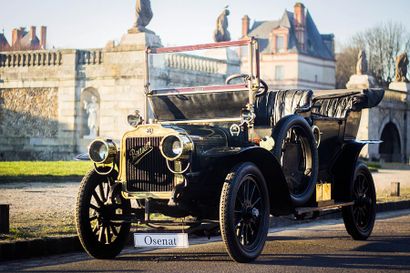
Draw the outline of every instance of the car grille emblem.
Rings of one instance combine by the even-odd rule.
[[[152,129],[154,128],[150,128],[150,127],[146,129],[146,133],[152,135],[154,130]]]
[[[134,148],[129,151],[130,161],[134,166],[137,166],[140,161],[153,150],[153,145],[152,147],[150,141],[148,141],[145,145],[137,149]]]

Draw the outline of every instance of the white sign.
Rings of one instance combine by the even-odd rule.
[[[188,233],[134,233],[134,246],[137,247],[165,248],[189,248]]]

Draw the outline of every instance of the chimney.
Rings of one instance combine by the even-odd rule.
[[[29,35],[30,41],[34,40],[36,36],[36,28],[35,26],[31,26],[30,28]]]
[[[40,48],[42,49],[46,49],[47,43],[46,39],[47,33],[47,27],[45,26],[41,26],[40,31]]]
[[[22,32],[21,28],[14,28],[12,31],[12,41],[11,46],[13,50],[20,50],[20,42],[22,37]]]
[[[301,3],[299,2],[295,4],[294,8],[294,12],[295,26],[300,26],[305,27],[305,6]]]
[[[242,38],[244,38],[248,36],[249,31],[250,19],[248,15],[244,15],[242,19]]]
[[[305,51],[305,41],[306,37],[305,33],[306,29],[305,30],[306,25],[305,10],[305,6],[301,3],[299,2],[295,4],[294,9],[294,20],[295,32],[298,43],[299,49],[303,51]]]

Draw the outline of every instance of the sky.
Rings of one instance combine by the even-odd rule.
[[[49,47],[64,48],[95,48],[104,47],[109,40],[119,41],[132,25],[135,19],[135,0],[0,0],[0,31],[3,30],[10,43],[11,37],[11,30],[16,27],[33,25],[38,26],[44,25],[48,27],[47,41]],[[160,36],[164,45],[179,45],[211,42],[217,16],[219,15],[225,6],[229,5],[230,12],[229,21],[229,29],[232,39],[238,39],[241,35],[241,19],[246,13],[251,19],[251,26],[254,20],[275,20],[281,17],[285,9],[292,11],[296,1],[284,0],[151,0],[154,16],[148,27]],[[354,33],[361,31],[381,23],[390,21],[402,23],[410,30],[410,0],[303,0],[304,4],[309,11],[321,33],[334,33],[337,44],[346,44]]]

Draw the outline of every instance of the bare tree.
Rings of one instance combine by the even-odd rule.
[[[349,46],[341,46],[340,52],[336,56],[336,89],[342,89],[346,88],[346,83],[348,82],[351,75],[355,74],[355,68],[357,60],[358,51],[361,50],[357,47]]]
[[[352,39],[352,48],[362,48],[366,50],[368,58],[369,69],[369,73],[373,75],[381,85],[386,85],[393,79],[395,71],[395,64],[396,56],[403,52],[410,52],[410,35],[406,28],[402,23],[397,23],[389,22],[380,24],[365,31],[355,34]]]

